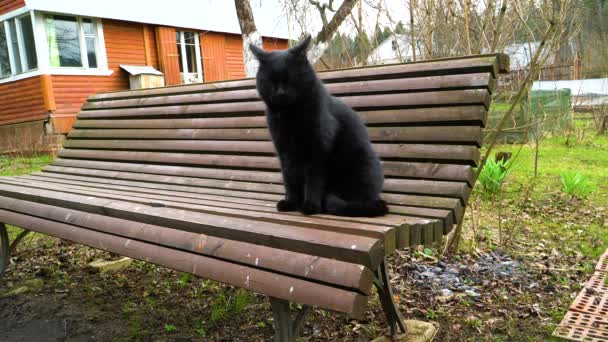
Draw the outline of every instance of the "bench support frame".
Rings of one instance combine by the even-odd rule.
[[[0,278],[3,277],[9,262],[10,253],[10,249],[7,228],[4,223],[0,223]]]
[[[390,328],[391,336],[394,337],[397,335],[397,329],[402,334],[408,333],[402,315],[395,302],[390,282],[389,275],[386,265],[387,265],[386,258],[377,269],[374,276],[374,284],[377,290],[382,307],[387,319]]]
[[[306,315],[311,308],[305,305],[300,312],[293,318],[290,308],[290,302],[279,298],[269,297],[273,314],[275,331],[274,342],[295,341],[303,324]],[[373,281],[378,293],[381,304],[390,328],[391,337],[395,338],[398,333],[406,334],[407,330],[401,313],[394,300],[388,272],[386,258],[375,272]]]
[[[280,299],[273,297],[269,297],[272,308],[275,331],[274,342],[294,341],[299,334],[299,332],[302,326],[306,315],[310,309],[310,306],[304,305],[302,309],[293,318],[290,309],[290,302],[286,300]]]
[[[19,242],[21,242],[25,236],[29,234],[32,231],[24,229],[9,245],[8,230],[5,224],[0,222],[0,277],[1,279],[4,275],[8,266],[10,257],[15,251]]]

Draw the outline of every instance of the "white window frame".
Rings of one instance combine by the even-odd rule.
[[[62,74],[64,75],[77,74],[82,71],[88,71],[84,74],[95,74],[99,70],[103,71],[108,69],[107,58],[105,51],[105,41],[103,35],[103,31],[101,19],[97,18],[72,15],[67,14],[45,13],[41,13],[42,31],[43,29],[44,46],[46,53],[45,57],[49,64],[49,68],[52,74]],[[53,15],[57,15],[75,18],[78,24],[80,51],[81,55],[82,67],[56,67],[50,66],[50,62],[48,54],[48,45],[45,21],[47,16],[51,16]],[[90,19],[92,20],[96,30],[96,38],[97,68],[89,68],[88,58],[86,42],[82,18]]]
[[[198,32],[192,31],[176,31],[179,35],[180,39],[181,59],[182,66],[184,77],[184,84],[191,84],[189,77],[185,76],[192,74],[188,69],[185,40],[185,32],[189,32],[194,34],[195,40],[195,56],[198,72],[197,71],[198,78],[202,81],[199,83],[204,83],[204,77],[202,67],[201,49],[199,36]]]
[[[0,78],[0,84],[19,80],[44,74],[57,75],[107,76],[111,75],[114,72],[108,68],[107,56],[103,31],[102,20],[99,18],[79,16],[61,13],[42,12],[27,9],[27,6],[14,11],[0,15],[0,25],[4,25],[7,36],[7,40],[9,59],[12,75],[4,78]],[[83,59],[83,67],[51,67],[48,52],[48,46],[45,22],[46,15],[60,15],[69,16],[77,18],[80,32],[79,37],[81,49],[81,56]],[[17,20],[29,14],[32,22],[38,68],[34,69],[18,74],[14,74],[15,69],[15,58],[12,47],[12,41],[8,25],[9,20]],[[97,44],[96,48],[97,56],[97,68],[88,68],[88,55],[86,52],[86,37],[82,23],[82,18],[87,18],[92,20],[96,30]],[[21,21],[16,24],[21,64],[23,69],[28,68],[27,59],[24,52],[25,47],[23,40],[21,29]]]
[[[37,71],[39,67],[34,68],[30,68],[27,59],[23,34],[22,29],[22,19],[25,17],[30,16],[33,31],[35,36],[35,29],[34,18],[30,12],[25,12],[2,20],[1,24],[4,25],[7,45],[8,46],[9,62],[11,66],[11,73],[13,74],[0,80],[21,75]],[[15,25],[15,33],[17,37],[17,45],[19,52],[19,62],[20,62],[22,71],[20,73],[16,73],[16,63],[12,36],[9,22],[13,21]],[[38,60],[38,46],[35,44],[36,52],[36,57]]]

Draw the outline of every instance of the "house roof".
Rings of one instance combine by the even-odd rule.
[[[30,9],[51,12],[137,22],[194,29],[221,32],[241,34],[234,1],[230,0],[181,0],[163,1],[137,0],[26,0],[26,6]],[[257,28],[264,37],[290,38],[286,16],[284,14],[280,0],[265,0],[263,1],[251,1],[252,8]]]

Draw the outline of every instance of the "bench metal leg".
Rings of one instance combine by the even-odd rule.
[[[275,331],[274,342],[289,342],[294,341],[298,335],[306,315],[311,307],[305,305],[296,316],[292,318],[289,301],[272,297],[269,297],[272,308],[274,321]]]
[[[10,254],[10,249],[7,229],[4,223],[0,223],[0,278],[2,278],[5,272],[8,265]]]
[[[391,332],[391,336],[395,337],[397,333],[397,328],[403,334],[407,332],[403,318],[393,299],[393,294],[389,279],[388,271],[386,267],[386,258],[383,263],[377,268],[374,280],[374,284],[378,293],[380,301],[388,321]]]
[[[28,230],[24,229],[13,241],[10,245],[9,254],[13,255],[16,250],[17,246],[21,240],[31,232],[32,231]]]
[[[15,252],[16,248],[19,243],[24,237],[30,233],[30,231],[24,229],[9,245],[8,230],[4,223],[0,223],[0,279],[4,276],[6,269],[8,265],[10,256]]]

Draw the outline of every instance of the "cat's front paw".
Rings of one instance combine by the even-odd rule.
[[[312,215],[321,213],[321,209],[322,209],[320,204],[308,201],[305,201],[302,205],[300,209],[301,212],[305,215]]]
[[[277,203],[276,207],[278,211],[282,212],[289,211],[293,211],[297,210],[297,203],[296,203],[293,201],[289,201],[285,199],[283,199],[278,202]]]

